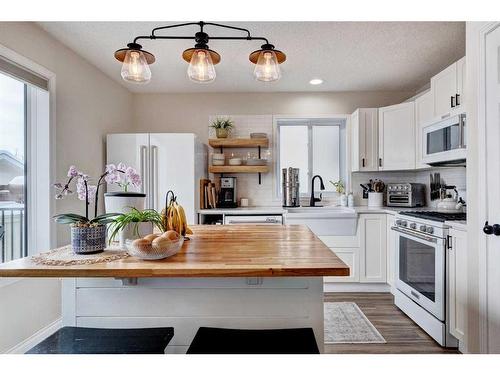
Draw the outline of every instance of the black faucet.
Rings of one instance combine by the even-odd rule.
[[[312,178],[311,183],[311,190],[310,205],[311,207],[315,207],[316,206],[315,203],[321,201],[321,198],[315,198],[314,185],[315,179],[318,178],[319,178],[320,182],[320,188],[321,190],[325,190],[324,184],[321,176],[320,175],[316,175]]]

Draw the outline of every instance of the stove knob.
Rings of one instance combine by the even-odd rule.
[[[434,232],[434,228],[432,227],[427,227],[426,230],[427,233],[432,234]]]
[[[403,220],[401,223],[401,226],[406,227],[407,227],[407,221]]]
[[[411,229],[416,229],[417,225],[416,223],[411,223],[410,226]]]
[[[420,228],[420,231],[426,232],[427,227],[425,226],[427,225],[420,225],[419,230]]]
[[[397,222],[395,222],[397,226],[401,226],[402,221],[399,219],[397,220],[395,221]]]

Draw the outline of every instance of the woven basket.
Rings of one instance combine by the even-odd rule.
[[[79,254],[88,254],[97,253],[103,251],[106,246],[106,225],[99,225],[92,227],[77,227],[75,226],[71,227],[71,242],[72,248],[74,253]]]

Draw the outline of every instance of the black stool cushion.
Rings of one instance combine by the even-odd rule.
[[[312,328],[277,329],[257,330],[247,330],[218,328],[200,327],[195,336],[186,354],[319,354],[318,348]]]
[[[43,341],[28,351],[26,354],[163,354],[166,347],[174,335],[174,331],[173,327],[155,328],[127,329],[107,329],[72,327],[63,327]]]

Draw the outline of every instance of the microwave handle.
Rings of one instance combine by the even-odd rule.
[[[460,148],[465,148],[464,130],[465,126],[465,117],[464,115],[460,115],[459,118],[459,142]]]

